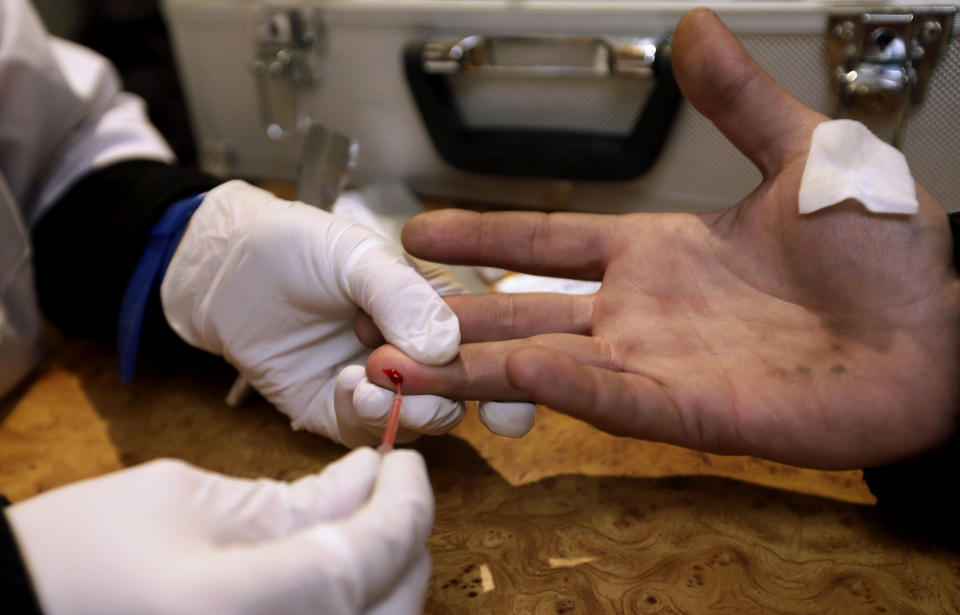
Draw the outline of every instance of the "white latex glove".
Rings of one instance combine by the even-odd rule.
[[[406,220],[425,210],[405,186],[394,184],[373,184],[358,192],[352,191],[344,193],[337,201],[332,210],[334,214],[363,224],[399,244],[402,228]],[[341,428],[352,421],[367,429],[381,433],[386,424],[387,413],[394,392],[369,383],[362,370],[352,366],[342,371],[337,384],[337,408],[348,408],[351,397],[356,411],[342,413]],[[404,410],[397,440],[403,442],[413,439],[418,433],[444,433],[460,422],[464,412],[464,404],[431,396],[408,396],[404,396]],[[479,401],[479,420],[493,432],[508,437],[522,437],[533,427],[535,416],[535,405],[531,403]],[[447,269],[438,264],[410,258],[434,289],[442,296],[465,293],[467,289],[451,276]]]
[[[527,402],[511,402],[479,401],[478,406],[479,419],[492,432],[501,435],[516,438],[522,437],[531,430],[535,422],[535,404]]]
[[[362,366],[370,352],[354,335],[353,320],[358,306],[371,316],[386,339],[420,362],[437,366],[455,358],[459,347],[459,324],[454,314],[396,244],[367,228],[305,204],[286,201],[241,181],[231,181],[211,190],[193,216],[168,267],[161,288],[162,308],[171,327],[189,344],[225,357],[255,389],[291,418],[293,427],[319,433],[352,447],[377,442],[390,403],[375,406],[386,391],[342,369],[348,366]],[[406,397],[398,441],[407,441],[419,433],[445,433],[463,417],[463,404],[435,396]]]
[[[267,479],[249,480],[224,477],[174,460],[161,460],[47,492],[5,509],[45,615],[125,615],[145,612],[159,615],[404,614],[420,613],[430,575],[430,559],[425,544],[432,528],[434,507],[431,488],[422,458],[415,451],[401,450],[382,455],[363,447],[327,467],[320,475],[310,475],[290,484]]]

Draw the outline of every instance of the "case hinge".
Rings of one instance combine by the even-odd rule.
[[[250,69],[255,78],[262,124],[267,134],[272,140],[279,140],[306,129],[310,119],[310,92],[319,82],[318,59],[325,45],[325,29],[318,10],[276,7],[261,9],[256,18],[256,48],[250,63]]]
[[[841,9],[831,12],[828,21],[827,46],[834,73],[833,83],[838,105],[836,116],[858,119],[895,144],[899,141],[905,112],[910,106],[922,103],[931,72],[945,49],[952,30],[956,7],[952,6],[867,9]]]

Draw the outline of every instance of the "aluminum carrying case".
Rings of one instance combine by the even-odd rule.
[[[795,97],[830,116],[859,119],[904,151],[914,174],[951,212],[960,210],[960,46],[956,4],[755,1],[694,3],[627,0],[302,0],[163,0],[203,168],[218,174],[261,179],[296,179],[309,149],[310,126],[346,136],[358,147],[350,182],[402,181],[421,196],[535,208],[614,212],[675,209],[701,211],[730,205],[746,195],[760,180],[759,171],[681,97],[670,71],[669,34],[684,12],[703,3],[714,9],[764,68]]]

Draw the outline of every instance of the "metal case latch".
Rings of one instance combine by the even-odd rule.
[[[310,111],[309,105],[310,91],[319,80],[316,57],[323,44],[323,25],[317,11],[295,8],[265,8],[258,16],[256,25],[257,47],[250,62],[250,69],[255,78],[262,122],[267,134],[271,139],[278,140],[304,130],[309,121]]]
[[[876,126],[886,126],[877,132],[895,144],[899,141],[904,114],[908,107],[922,102],[931,71],[944,51],[952,29],[956,8],[952,6],[897,8],[858,11],[840,10],[832,12],[828,20],[827,45],[834,72],[834,88],[838,101],[838,116],[853,117],[866,123],[876,130]]]
[[[324,23],[319,9],[268,7],[258,13],[256,22],[257,44],[250,66],[256,81],[262,125],[268,137],[276,141],[287,140],[300,146],[298,165],[298,200],[326,209],[332,206],[357,162],[358,145],[355,140],[321,123],[312,117],[312,96],[321,79],[320,61],[326,42]]]

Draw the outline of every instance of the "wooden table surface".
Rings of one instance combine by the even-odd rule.
[[[448,436],[422,438],[414,445],[427,459],[437,503],[435,530],[429,544],[435,566],[425,611],[432,614],[513,614],[559,615],[620,613],[719,614],[786,613],[895,614],[960,612],[960,556],[932,545],[916,543],[885,528],[871,506],[873,500],[858,472],[826,472],[798,469],[750,458],[710,456],[669,446],[608,436],[546,408],[538,408],[537,425],[527,437],[516,441],[491,435],[478,422],[472,407],[467,419]],[[17,501],[53,487],[159,457],[176,457],[228,475],[292,479],[320,469],[346,451],[321,437],[291,430],[285,417],[259,398],[239,410],[226,407],[222,400],[234,374],[213,357],[187,366],[142,366],[132,386],[119,383],[112,354],[88,342],[63,339],[32,381],[0,405],[0,492]]]

